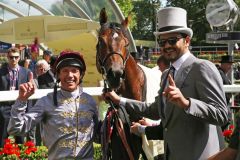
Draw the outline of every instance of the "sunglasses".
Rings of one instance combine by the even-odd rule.
[[[182,38],[184,37],[170,37],[172,38],[164,39],[158,39],[158,43],[160,47],[164,47],[166,44],[167,41],[168,43],[168,44],[172,45],[176,45],[177,41],[178,41]]]
[[[18,59],[20,57],[18,56],[9,56],[10,59]]]

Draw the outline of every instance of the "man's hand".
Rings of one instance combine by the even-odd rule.
[[[140,121],[139,119],[139,123],[142,125],[147,126],[155,126],[160,124],[160,123],[159,119],[158,121],[154,120],[152,120],[148,118],[143,117]]]
[[[171,75],[168,76],[169,86],[164,90],[163,95],[166,97],[167,101],[171,102],[184,109],[188,109],[189,107],[189,102],[190,104],[189,100],[184,97],[179,89],[180,88],[177,88],[175,83]]]
[[[120,96],[119,96],[113,91],[109,92],[104,92],[102,95],[103,99],[108,103],[109,99],[113,101],[113,103],[118,104],[120,103]]]
[[[136,135],[140,136],[141,134],[139,131],[138,127],[142,125],[141,124],[136,122],[132,122],[132,125],[130,129],[130,132],[135,134]]]
[[[35,87],[35,83],[33,79],[33,74],[34,73],[30,72],[29,77],[29,82],[21,84],[19,87],[19,95],[17,99],[23,101],[27,101],[30,96],[34,94],[36,86]]]

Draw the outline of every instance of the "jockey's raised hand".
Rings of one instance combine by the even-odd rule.
[[[22,101],[27,101],[30,96],[34,94],[36,86],[35,87],[35,83],[33,79],[33,74],[34,73],[30,72],[29,77],[29,82],[21,84],[19,87],[19,94],[18,99]]]

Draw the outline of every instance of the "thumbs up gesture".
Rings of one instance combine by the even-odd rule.
[[[34,73],[30,72],[29,77],[29,82],[21,84],[19,87],[19,94],[18,99],[22,101],[27,101],[30,96],[34,94],[36,87],[35,88],[35,83],[33,79],[33,74]]]
[[[168,102],[171,102],[184,109],[188,109],[190,104],[190,101],[184,97],[180,90],[178,89],[180,88],[177,88],[175,83],[171,75],[169,75],[168,78],[169,86],[164,90],[163,94],[166,98]]]

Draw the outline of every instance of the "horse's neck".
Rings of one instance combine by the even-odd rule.
[[[135,73],[137,76],[142,74],[142,70],[141,70],[135,60],[131,57],[130,56],[127,62],[126,61],[125,72],[128,73]]]
[[[128,95],[125,97],[143,101],[146,101],[147,103],[151,103],[154,102],[155,98],[158,94],[158,91],[160,87],[160,79],[161,73],[159,70],[155,70],[141,65],[136,63],[131,62],[131,65],[127,64],[126,65],[125,72],[126,70],[126,78],[124,82],[125,88],[125,90],[128,92],[125,94],[131,93],[132,95]]]
[[[146,87],[145,86],[145,76],[142,70],[131,56],[128,60],[126,63],[125,70],[125,79],[121,88],[120,91],[123,96],[129,98],[143,101],[144,100],[145,100],[146,93],[145,92]]]

